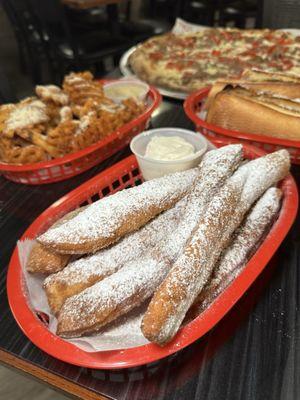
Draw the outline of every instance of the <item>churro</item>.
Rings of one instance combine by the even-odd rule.
[[[282,194],[281,190],[277,188],[269,188],[257,202],[246,217],[242,224],[237,230],[234,235],[232,242],[223,253],[219,261],[214,268],[210,279],[198,296],[194,303],[189,310],[185,320],[191,320],[198,316],[212,301],[237,275],[243,268],[251,256],[255,251],[262,239],[268,232],[269,228],[277,214],[280,208],[280,202]]]
[[[165,239],[159,243],[141,259],[134,260],[126,264],[118,271],[109,277],[67,300],[60,311],[58,319],[58,334],[65,337],[72,337],[96,331],[111,321],[135,307],[151,296],[166,275],[174,258],[182,250],[185,243],[196,224],[198,216],[203,212],[207,204],[218,188],[232,173],[242,160],[242,148],[239,144],[207,153],[200,165],[200,173],[192,189],[186,198],[185,210],[177,227],[170,235],[165,235]]]
[[[27,262],[26,267],[27,271],[32,273],[36,273],[51,274],[61,270],[66,266],[70,259],[70,255],[64,254],[59,254],[53,251],[38,243],[35,243],[32,249]],[[77,215],[87,207],[85,206],[72,211],[67,214],[62,218],[55,222],[52,226],[55,227],[60,226],[67,221]]]
[[[148,251],[155,245],[160,244],[176,227],[183,213],[186,202],[185,198],[180,201],[172,208],[166,211],[137,231],[126,236],[117,243],[92,255],[87,256],[74,261],[61,271],[48,277],[44,282],[44,286],[47,296],[49,305],[54,314],[57,314],[66,299],[80,292],[119,270],[128,262],[134,259],[136,260]]]
[[[286,150],[282,150],[252,161],[241,167],[237,171],[220,190],[219,194],[212,199],[204,215],[199,222],[183,252],[173,265],[166,278],[153,296],[142,322],[142,330],[146,338],[161,345],[171,340],[178,330],[188,310],[209,279],[213,269],[221,253],[227,246],[234,231],[241,223],[244,216],[256,200],[270,187],[286,176],[290,166],[289,155]]]
[[[36,239],[42,244],[60,253],[73,254],[87,254],[108,246],[127,234],[138,229],[161,212],[170,208],[187,193],[192,183],[196,178],[198,174],[198,168],[186,171],[172,174],[146,182],[139,186],[118,192],[113,195],[104,198],[92,204],[82,213],[61,226],[49,230]]]

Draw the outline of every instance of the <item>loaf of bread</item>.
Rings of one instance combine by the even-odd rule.
[[[276,74],[255,70],[251,70],[245,72],[241,78],[228,81],[219,81],[212,88],[209,94],[206,104],[207,113],[206,120],[210,123],[231,130],[290,140],[300,140],[300,78],[292,75]]]

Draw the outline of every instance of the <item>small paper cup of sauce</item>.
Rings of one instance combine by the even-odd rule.
[[[114,82],[106,83],[103,87],[104,92],[105,96],[118,103],[120,103],[124,100],[131,97],[141,101],[145,101],[147,94],[149,91],[149,85],[137,80],[120,80]]]
[[[159,129],[154,129],[143,132],[132,139],[130,145],[131,151],[135,154],[141,171],[145,180],[148,180],[156,178],[172,173],[189,169],[198,166],[202,157],[207,150],[208,146],[207,140],[200,134],[189,130],[177,128],[157,128]],[[194,147],[194,153],[180,159],[172,160],[158,160],[145,155],[147,146],[153,137],[179,137],[183,139]]]

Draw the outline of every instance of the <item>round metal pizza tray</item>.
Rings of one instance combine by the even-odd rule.
[[[121,71],[122,74],[126,77],[136,77],[131,68],[129,64],[129,59],[130,55],[134,52],[137,47],[138,46],[133,46],[124,53],[120,60],[119,67]],[[172,98],[174,99],[185,100],[189,94],[181,92],[170,90],[156,86],[156,88],[160,93],[162,95],[166,97]],[[300,29],[295,29],[289,28],[291,29],[279,29],[281,30],[289,33],[295,36],[300,35]],[[199,25],[199,29],[203,29],[204,27]],[[186,24],[189,24],[184,21],[182,21]]]
[[[130,55],[134,52],[137,47],[138,46],[133,46],[124,53],[121,58],[119,63],[119,67],[122,74],[126,77],[136,77],[131,68],[129,64],[129,59]],[[188,94],[186,93],[174,91],[155,86],[162,96],[163,96],[175,99],[184,100],[187,98]]]

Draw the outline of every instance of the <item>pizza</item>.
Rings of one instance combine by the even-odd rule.
[[[158,87],[188,93],[213,83],[218,79],[230,77],[239,77],[244,69],[255,68],[264,69],[274,72],[283,71],[296,73],[300,74],[300,37],[280,30],[242,30],[230,28],[207,28],[200,31],[178,35],[169,33],[151,38],[139,45],[129,58],[129,64],[135,75],[141,79]]]

